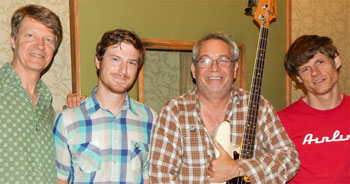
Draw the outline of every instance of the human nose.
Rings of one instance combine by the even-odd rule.
[[[215,59],[213,59],[210,66],[211,70],[215,71],[218,70],[219,67],[217,59],[213,60]]]
[[[44,38],[39,38],[38,37],[37,42],[38,49],[43,50],[44,50],[45,46],[44,48],[45,41]]]
[[[319,69],[316,67],[312,67],[310,68],[311,72],[311,75],[314,76],[318,74],[319,74]]]
[[[123,61],[122,60],[119,64],[118,68],[118,72],[120,72],[122,74],[126,74],[127,68],[127,62]]]

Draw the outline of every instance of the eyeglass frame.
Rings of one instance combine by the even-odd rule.
[[[230,64],[234,62],[234,61],[227,56],[221,56],[216,59],[211,58],[207,56],[201,56],[200,58],[195,60],[195,61],[198,65],[201,68],[205,69],[211,67],[213,65],[213,61],[215,61],[217,66],[220,66],[222,68],[228,67]],[[210,62],[203,67],[200,63],[204,63],[199,61],[203,60],[204,59],[209,59]],[[220,65],[220,62],[217,61],[221,59],[226,59],[231,62],[227,62],[228,64],[223,66],[222,63],[223,65],[222,61]],[[224,64],[226,64],[225,62]]]

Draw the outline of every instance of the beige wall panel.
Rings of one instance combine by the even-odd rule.
[[[298,37],[305,34],[317,34],[331,37],[338,49],[343,64],[341,69],[340,78],[340,90],[346,94],[350,94],[350,51],[350,4],[350,0],[292,0],[292,42]],[[296,89],[295,82],[293,82],[292,95],[292,101],[294,102],[304,95],[301,89]]]

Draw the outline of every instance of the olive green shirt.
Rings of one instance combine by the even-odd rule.
[[[55,166],[55,154],[53,136],[52,130],[55,117],[55,112],[51,104],[52,98],[51,94],[47,86],[40,80],[37,82],[37,90],[38,96],[35,111],[33,108],[31,98],[24,89],[20,78],[10,63],[6,63],[0,70],[0,184],[8,183],[34,184],[49,184],[57,182]]]

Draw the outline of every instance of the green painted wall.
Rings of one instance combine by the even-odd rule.
[[[118,28],[122,28],[135,31],[140,37],[147,38],[178,40],[196,40],[206,33],[216,31],[221,31],[231,36],[235,41],[246,45],[246,64],[247,88],[249,89],[255,58],[259,29],[253,22],[253,17],[244,15],[244,10],[247,6],[248,0],[142,0],[79,0],[79,20],[81,67],[81,78],[82,94],[89,95],[93,87],[97,82],[97,78],[94,65],[94,61],[95,47],[104,32],[110,30]],[[283,59],[285,51],[286,39],[285,33],[286,21],[285,13],[286,5],[285,0],[277,0],[277,20],[270,27],[270,31],[267,51],[262,94],[274,105],[276,109],[282,109],[285,105],[285,72],[283,66]],[[131,95],[136,97],[136,90],[132,89]]]

